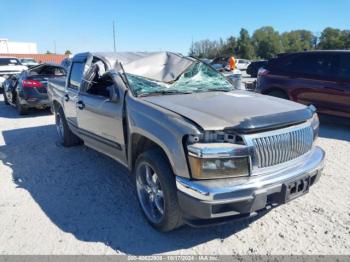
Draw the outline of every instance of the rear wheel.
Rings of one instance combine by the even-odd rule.
[[[6,95],[5,92],[3,92],[4,102],[6,105],[9,105],[9,103]]]
[[[28,108],[20,103],[20,100],[17,95],[16,100],[16,105],[17,111],[19,115],[24,115],[28,114]]]
[[[154,149],[146,151],[139,156],[136,161],[135,171],[136,187],[139,202],[145,216],[150,224],[155,228],[163,232],[170,231],[182,225],[182,214],[178,202],[177,193],[174,175],[167,159],[164,155],[161,150]]]
[[[269,92],[266,94],[272,96],[277,97],[283,99],[289,100],[289,98],[287,94],[283,91],[278,90],[274,90],[274,91]]]
[[[56,129],[58,134],[59,140],[62,145],[67,147],[77,145],[82,143],[82,140],[78,137],[71,131],[69,127],[63,111],[62,107],[60,107],[55,111],[55,115]]]

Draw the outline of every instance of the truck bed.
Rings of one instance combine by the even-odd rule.
[[[53,78],[49,79],[47,88],[48,94],[50,101],[56,100],[60,101],[63,96],[65,92],[66,77],[55,77],[57,78]]]

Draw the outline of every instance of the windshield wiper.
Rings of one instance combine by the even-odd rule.
[[[158,91],[148,92],[138,94],[138,97],[142,97],[156,95],[164,95],[181,94],[190,94],[193,92],[186,91],[170,90],[162,90]]]
[[[205,89],[197,90],[197,92],[229,92],[233,90],[231,89],[218,88],[216,89]]]

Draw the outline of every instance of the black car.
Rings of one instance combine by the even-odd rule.
[[[259,61],[255,61],[251,62],[247,69],[247,74],[248,74],[252,77],[257,77],[259,69],[262,68],[267,65],[268,61],[266,60],[261,60]]]
[[[47,90],[47,83],[50,78],[65,77],[66,73],[65,68],[59,65],[53,64],[41,64],[23,72],[17,75],[14,75],[7,79],[3,84],[4,88],[4,100],[6,104],[12,105],[16,107],[19,114],[22,115],[27,114],[29,108],[35,108],[42,109],[50,107],[50,103],[48,99]]]

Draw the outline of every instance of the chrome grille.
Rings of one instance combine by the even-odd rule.
[[[296,158],[306,153],[311,150],[313,142],[313,132],[311,127],[308,126],[303,128],[284,133],[268,136],[253,138],[252,140],[254,147],[254,151],[255,155],[256,163],[259,168],[262,168],[271,166],[286,162]]]

